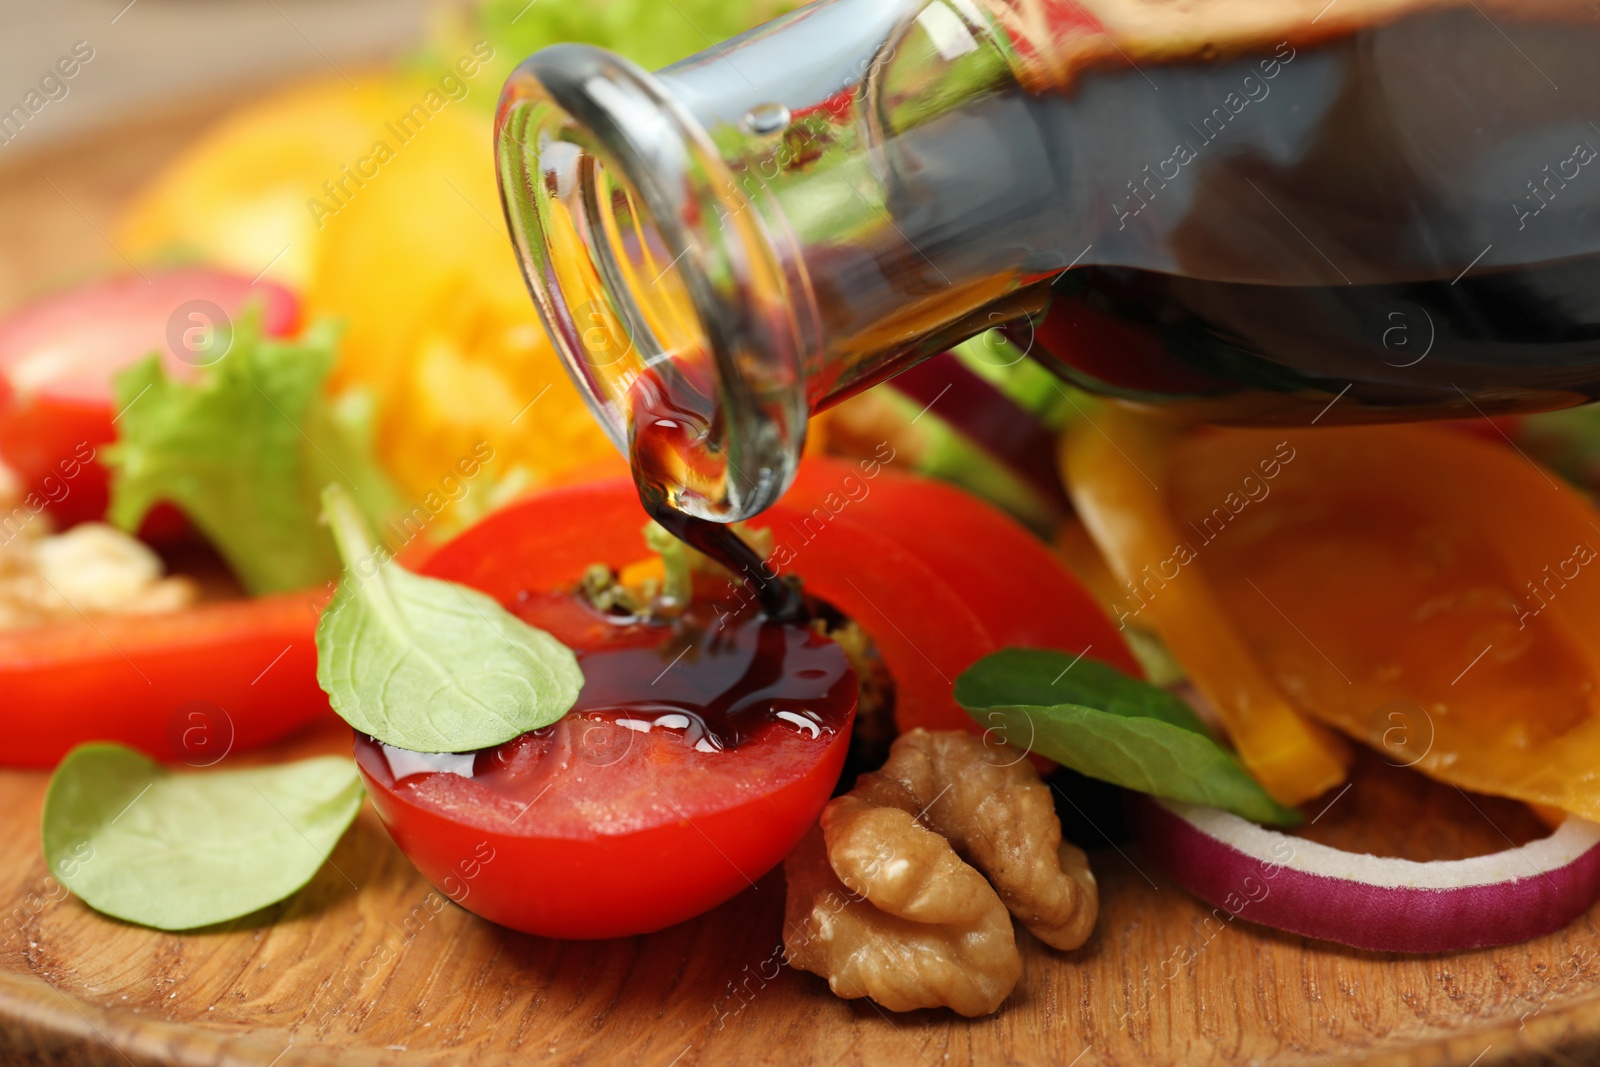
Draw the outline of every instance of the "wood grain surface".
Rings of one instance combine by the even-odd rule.
[[[229,108],[250,98],[256,91],[192,99],[154,115],[131,114],[89,138],[30,151],[0,150],[0,310],[8,309],[48,290],[107,271],[130,271],[132,265],[113,243],[118,214],[140,184],[177,150]]]
[[[478,1064],[623,1064],[629,1067],[691,1067],[719,1063],[836,1064],[1283,1065],[1374,1063],[1409,1067],[1600,1063],[1600,930],[1587,918],[1548,938],[1509,948],[1433,957],[1393,957],[1313,943],[1238,923],[1206,925],[1208,911],[1172,885],[1130,845],[1094,851],[1105,907],[1094,937],[1079,953],[1057,954],[1018,932],[1027,966],[1017,991],[997,1016],[972,1022],[935,1011],[898,1016],[831,996],[822,980],[779,965],[783,885],[779,873],[703,918],[651,936],[595,943],[549,941],[502,931],[436,895],[395,849],[371,810],[365,810],[312,883],[288,901],[227,927],[178,936],[100,918],[50,879],[39,851],[38,822],[46,774],[0,770],[0,1063],[116,1065]],[[225,102],[130,124],[109,135],[0,170],[0,302],[120,260],[103,237],[131,187]],[[1508,803],[1476,802],[1371,761],[1310,831],[1317,839],[1419,858],[1491,852],[1538,832],[1528,815]],[[229,764],[349,751],[349,731],[332,720],[271,751],[229,757]]]

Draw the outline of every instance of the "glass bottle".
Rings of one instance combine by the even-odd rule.
[[[497,115],[497,158],[504,206],[532,296],[569,369],[614,440],[679,513],[726,522],[759,513],[788,487],[810,415],[992,325],[1073,383],[1189,418],[1256,423],[1453,417],[1564,406],[1600,396],[1600,24],[1582,5],[1558,0],[1351,0],[1262,4],[1213,0],[821,0],[654,74],[592,46],[557,45],[529,57],[508,80]]]

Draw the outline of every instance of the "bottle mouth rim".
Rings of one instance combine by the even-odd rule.
[[[642,376],[696,362],[704,410],[694,471],[664,487],[673,510],[725,523],[750,517],[774,503],[791,481],[804,443],[807,408],[803,355],[810,321],[794,299],[807,300],[808,287],[793,284],[798,258],[740,184],[703,127],[658,79],[624,58],[594,46],[567,44],[546,48],[525,59],[508,78],[496,111],[495,148],[502,205],[528,290],[566,369],[615,445],[629,456],[634,431],[631,393]],[[675,335],[663,336],[660,316],[641,309],[641,301],[668,275],[683,315]],[[624,249],[657,246],[667,266],[647,285]],[[614,213],[627,213],[636,239],[618,240]]]

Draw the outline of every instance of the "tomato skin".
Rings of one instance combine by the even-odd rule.
[[[444,894],[489,921],[528,933],[571,939],[612,938],[656,931],[698,915],[739,893],[777,865],[816,820],[841,771],[848,747],[849,731],[835,733],[823,756],[799,779],[733,807],[690,814],[681,819],[625,834],[597,833],[583,838],[538,836],[467,825],[398,792],[382,759],[358,745],[357,760],[372,802],[398,846],[425,877]]]
[[[0,765],[50,768],[75,745],[88,740],[114,741],[134,747],[159,760],[208,765],[222,743],[240,750],[275,741],[331,710],[316,681],[315,628],[322,595],[290,594],[205,604],[174,613],[110,616],[0,634],[0,690],[9,713],[6,745],[0,751]],[[207,736],[184,734],[193,727],[201,728]]]
[[[518,501],[480,521],[434,551],[419,569],[429,576],[473,586],[504,602],[525,590],[549,591],[574,584],[586,566],[600,561],[617,569],[648,555],[640,531],[648,520],[631,483],[618,478],[559,488]]]
[[[1005,647],[1048,648],[1098,659],[1139,678],[1143,672],[1103,608],[1066,567],[1063,559],[999,509],[944,482],[883,468],[869,477],[874,464],[830,459],[804,462],[781,506],[816,516],[819,508],[855,538],[867,531],[889,539],[924,565],[922,573],[907,576],[907,585],[926,583],[929,571],[956,595],[967,616],[943,627],[920,617],[919,609],[897,598],[891,619],[859,592],[830,574],[831,585],[844,585],[837,598],[813,589],[862,622],[880,645],[902,625],[918,629],[918,656],[901,664],[888,660],[899,687],[907,675],[926,674],[930,661],[948,682],[932,692],[922,686],[895,707],[899,729],[980,729],[954,700],[949,686],[958,674],[982,656]],[[841,559],[840,574],[861,578],[864,567]],[[873,623],[876,615],[889,625]]]
[[[8,315],[0,324],[0,459],[19,476],[25,494],[34,494],[59,527],[103,518],[108,500],[109,474],[94,455],[116,437],[112,377],[153,351],[162,351],[168,371],[185,378],[194,370],[170,352],[167,335],[170,319],[192,300],[209,301],[233,316],[251,299],[262,302],[262,326],[268,336],[285,336],[298,329],[300,314],[297,298],[280,286],[214,270],[189,268],[151,274],[110,277],[49,295]],[[181,517],[168,507],[154,512],[144,531],[157,539],[170,539],[186,529]]]

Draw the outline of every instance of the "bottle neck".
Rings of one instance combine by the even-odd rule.
[[[794,303],[805,331],[801,363],[809,411],[817,411],[1008,317],[987,309],[1025,283],[1015,268],[1018,256],[990,220],[1011,210],[1016,191],[986,179],[984,168],[950,169],[965,153],[1007,151],[981,113],[1017,90],[1016,57],[984,8],[945,0],[834,0],[801,9],[753,32],[657,73],[657,77],[710,135],[726,164],[738,209],[752,212],[794,262]]]
[[[1027,264],[1007,229],[990,224],[1016,191],[982,179],[981,167],[951,172],[947,161],[969,152],[1003,150],[981,112],[1019,94],[1018,57],[995,19],[964,0],[822,0],[652,76],[598,48],[563,44],[534,54],[509,79],[500,106],[496,136],[502,195],[529,285],[547,327],[595,413],[641,474],[682,513],[727,522],[756,515],[787,489],[803,446],[806,416],[968,336],[1034,308],[1025,290],[1066,264]]]

